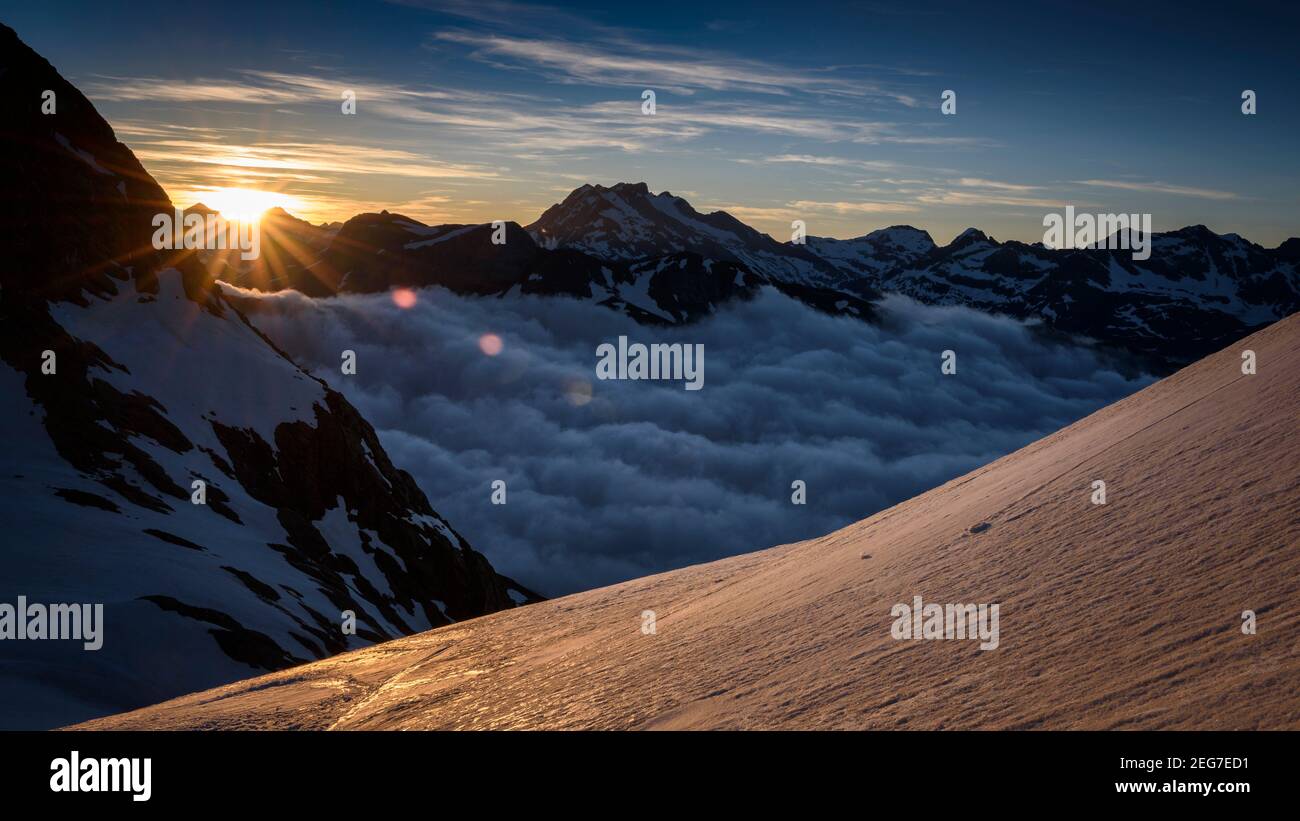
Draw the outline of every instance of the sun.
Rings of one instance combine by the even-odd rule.
[[[297,204],[295,198],[289,195],[277,192],[238,187],[214,187],[197,193],[205,205],[219,212],[228,220],[243,221],[258,221],[266,210],[277,206],[289,210]]]

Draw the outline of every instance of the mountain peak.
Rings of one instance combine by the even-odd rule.
[[[546,210],[527,230],[539,241],[581,251],[606,260],[628,261],[657,258],[676,253],[694,253],[705,259],[744,264],[751,269],[796,282],[831,282],[843,277],[833,266],[801,246],[780,243],[722,211],[701,214],[686,200],[667,191],[654,195],[646,182],[619,182],[612,186],[584,185],[574,190],[565,200]]]
[[[572,190],[565,200],[577,195],[589,193],[603,193],[610,192],[645,195],[652,194],[646,182],[620,182],[608,186],[597,183],[585,183]]]
[[[648,184],[642,180],[642,182],[632,183],[618,182],[610,190],[616,191],[620,193],[629,193],[643,195],[651,195]]]
[[[112,290],[111,280],[128,271],[142,287],[163,262],[152,246],[152,217],[159,212],[172,212],[172,202],[90,102],[8,27],[0,24],[0,98],[7,100],[38,100],[49,91],[57,93],[57,114],[45,115],[37,105],[15,105],[0,125],[0,177],[5,183],[5,196],[0,204],[0,223],[6,226],[6,264],[0,272],[0,287],[61,299],[81,300],[83,291],[98,293]],[[59,194],[75,198],[77,207],[33,208]]]
[[[1169,232],[1170,235],[1181,237],[1180,238],[1204,241],[1212,239],[1216,239],[1227,238],[1219,235],[1204,224],[1197,224],[1186,226],[1177,230]]]
[[[986,242],[997,243],[982,231],[973,227],[969,227],[955,237],[950,246],[966,245],[977,242]]]
[[[918,250],[929,250],[935,247],[932,237],[928,232],[910,225],[900,224],[873,231],[862,238],[875,243],[888,242],[900,247],[910,248]]]

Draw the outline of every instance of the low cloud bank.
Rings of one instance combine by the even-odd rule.
[[[823,315],[771,291],[688,328],[647,328],[615,312],[568,298],[464,298],[436,288],[418,291],[413,306],[400,308],[388,294],[310,300],[293,292],[255,297],[249,319],[295,358],[345,394],[375,426],[394,463],[412,473],[437,510],[502,572],[552,596],[823,534],[942,483],[1022,446],[1154,381],[1123,376],[1087,348],[1048,342],[1021,323],[960,308],[927,307],[897,296],[884,301],[879,326]],[[681,381],[603,381],[596,378],[597,349],[623,335],[631,342],[703,344],[704,389],[686,391]],[[343,350],[356,351],[358,372],[344,377],[339,367]],[[957,374],[941,375],[941,353],[955,351]],[[792,481],[806,482],[807,504],[791,504]],[[506,505],[492,505],[492,483],[506,482]]]

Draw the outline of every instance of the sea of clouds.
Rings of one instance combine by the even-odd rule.
[[[411,307],[399,307],[389,293],[312,300],[293,292],[251,297],[249,319],[300,362],[345,394],[373,424],[396,466],[411,472],[436,509],[502,572],[550,596],[825,534],[998,458],[1154,381],[1152,377],[1123,375],[1084,345],[1049,341],[1023,323],[962,308],[924,306],[901,297],[886,297],[878,324],[825,315],[774,292],[728,306],[709,319],[683,328],[644,327],[615,311],[563,297],[461,297],[434,287],[418,291]],[[601,381],[596,378],[597,347],[624,334],[630,341],[704,344],[704,388],[688,392],[679,381]],[[344,349],[357,352],[357,374],[343,376],[339,366]],[[941,375],[941,352],[957,352],[957,375]],[[791,504],[793,481],[806,482],[807,505]],[[491,504],[493,481],[506,481],[506,505]]]

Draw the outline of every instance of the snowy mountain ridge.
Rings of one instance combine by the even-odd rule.
[[[1125,355],[1137,355],[1151,371],[1167,373],[1300,309],[1300,238],[1268,250],[1235,234],[1218,235],[1201,225],[1153,235],[1150,260],[1135,261],[1130,251],[1093,248],[1052,250],[1039,243],[1001,242],[972,227],[941,247],[924,231],[905,224],[883,228],[850,240],[808,236],[805,243],[778,242],[720,210],[704,215],[670,192],[654,194],[644,182],[580,186],[528,226],[505,223],[505,245],[493,245],[491,224],[430,226],[396,213],[362,214],[346,222],[311,263],[289,266],[283,277],[263,278],[239,271],[215,272],[233,284],[265,290],[294,287],[312,296],[438,285],[462,293],[503,295],[511,292],[574,297],[620,311],[648,324],[679,324],[705,318],[730,300],[751,298],[760,288],[776,289],[819,310],[870,321],[877,315],[871,306],[883,293],[899,293],[927,304],[959,305],[1039,323],[1048,331],[1086,338]]]
[[[229,304],[193,254],[155,252],[151,244],[151,215],[173,209],[167,196],[85,98],[6,27],[0,26],[0,91],[6,99],[38,99],[45,88],[57,92],[57,115],[24,105],[0,122],[0,219],[9,227],[0,279],[0,413],[9,440],[0,456],[0,520],[4,525],[0,602],[103,604],[102,648],[87,652],[79,642],[6,639],[0,647],[0,728],[46,728],[147,703],[536,600],[538,596],[500,575],[437,514],[409,475],[391,463],[370,424],[338,393],[294,363]]]

